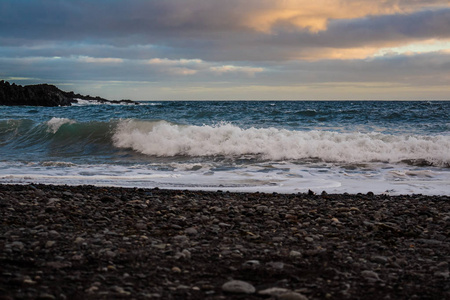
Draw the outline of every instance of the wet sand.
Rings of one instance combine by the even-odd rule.
[[[349,195],[278,194],[209,192],[82,186],[0,185],[0,299],[450,299],[450,197],[413,195],[393,196],[367,194]]]

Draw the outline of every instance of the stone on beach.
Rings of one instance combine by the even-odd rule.
[[[222,290],[226,292],[233,293],[253,294],[256,290],[254,286],[247,282],[238,280],[234,280],[226,282],[222,286]]]

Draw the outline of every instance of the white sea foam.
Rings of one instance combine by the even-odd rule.
[[[78,101],[71,104],[74,106],[79,106],[96,105],[101,105],[104,103],[94,100],[85,100],[77,98],[73,100],[75,100]]]
[[[242,165],[238,168],[206,171],[212,166],[208,163],[206,168],[186,168],[187,164],[182,164],[178,167],[174,164],[175,171],[169,170],[160,170],[157,165],[136,165],[130,166],[108,165],[92,165],[58,164],[50,168],[45,164],[29,164],[0,162],[0,183],[13,183],[17,184],[32,183],[79,185],[87,184],[101,186],[112,186],[154,188],[152,187],[200,190],[221,190],[251,192],[269,192],[290,193],[305,192],[311,190],[317,193],[324,191],[331,193],[366,193],[371,191],[377,194],[385,193],[394,195],[399,194],[449,195],[450,171],[436,168],[432,170],[425,171],[403,167],[388,169],[381,168],[383,164],[374,164],[371,169],[346,172],[341,168],[328,164],[317,165],[309,168],[303,165],[284,163]]]
[[[205,126],[178,125],[163,121],[154,122],[148,121],[124,120],[119,123],[113,138],[115,146],[121,148],[130,148],[140,153],[153,156],[170,157],[179,155],[196,157],[211,156],[237,156],[252,155],[259,158],[278,161],[283,160],[299,160],[316,159],[321,161],[339,163],[387,162],[392,163],[408,160],[412,161],[423,160],[436,166],[450,166],[450,136],[391,135],[378,133],[343,133],[328,131],[295,131],[273,128],[254,128],[244,129],[231,124],[220,124],[216,126],[203,125]]]
[[[76,123],[75,121],[67,118],[63,118],[53,117],[52,119],[47,122],[48,130],[49,132],[56,133],[62,125],[67,124],[72,124]]]
[[[72,103],[72,106],[81,106],[100,105],[135,105],[135,103],[119,102],[118,103],[116,102],[105,101],[91,100],[86,100],[77,98],[73,100],[76,100],[77,102]]]

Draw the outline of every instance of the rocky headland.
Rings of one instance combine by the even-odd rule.
[[[76,94],[73,92],[66,92],[61,90],[54,85],[44,84],[30,85],[24,86],[13,84],[3,80],[0,80],[0,105],[9,106],[45,106],[49,107],[58,106],[68,106],[78,102],[78,99],[82,100],[93,101],[105,104],[137,104],[139,103],[129,100],[109,100],[99,97],[95,97]]]
[[[279,194],[210,192],[82,186],[0,185],[0,299],[298,299],[450,299],[449,261],[450,257],[450,198],[446,196],[426,196],[418,195],[392,196],[368,194],[349,195]]]

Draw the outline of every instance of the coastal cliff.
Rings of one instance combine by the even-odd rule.
[[[0,83],[0,105],[13,106],[45,106],[49,107],[58,106],[69,106],[81,100],[94,101],[99,103],[122,104],[137,104],[139,103],[129,100],[109,100],[99,97],[86,96],[73,93],[75,92],[66,92],[61,90],[54,85],[44,84],[31,85],[23,86],[14,84],[1,80]]]

